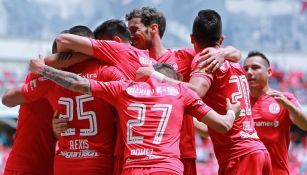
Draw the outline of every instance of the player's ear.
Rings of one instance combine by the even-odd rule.
[[[222,35],[220,39],[219,44],[221,46],[224,40],[224,35]]]
[[[119,42],[120,43],[124,41],[118,36],[114,36],[113,41]]]
[[[194,34],[190,34],[190,40],[192,44],[195,44],[195,39],[193,35]]]
[[[159,31],[158,24],[154,24],[156,23],[150,25],[151,32],[152,31],[154,33],[159,33]]]
[[[267,68],[268,76],[269,77],[271,77],[273,72],[272,68],[270,67]]]

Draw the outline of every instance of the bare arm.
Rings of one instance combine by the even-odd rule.
[[[59,70],[53,68],[44,64],[44,60],[41,58],[35,60],[35,59],[30,61],[30,70],[34,73],[40,74],[59,85],[67,89],[77,92],[85,94],[90,94],[90,83],[88,79],[82,77],[72,73]]]
[[[21,87],[17,87],[17,88],[10,89],[5,92],[2,98],[2,104],[8,107],[14,107],[21,104],[24,104],[26,101],[23,96],[22,92],[22,88]]]
[[[206,138],[210,135],[208,133],[208,129],[207,125],[202,122],[199,122],[194,116],[193,118],[194,127],[195,133],[196,133],[201,136],[205,138]]]
[[[191,83],[185,82],[184,82],[170,78],[166,76],[161,73],[156,71],[151,67],[140,67],[136,72],[136,80],[141,81],[139,80],[144,80],[151,76],[163,82],[167,82],[173,84],[183,84],[199,94],[200,95],[201,93],[205,93],[208,91],[204,88],[206,85],[204,84],[194,84],[190,82]],[[205,90],[206,90],[205,92],[201,92]],[[205,81],[207,80],[204,80],[201,82]],[[201,85],[204,85],[204,87],[203,86]],[[209,90],[209,87],[208,88]]]
[[[227,133],[232,127],[235,120],[239,115],[240,111],[240,102],[236,102],[235,104],[231,104],[229,99],[227,97],[226,101],[227,105],[227,109],[228,111],[226,115],[221,115],[216,112],[217,111],[211,110],[205,115],[207,116],[202,117],[201,121],[211,128],[220,133],[223,134]]]
[[[210,86],[209,82],[205,79],[200,77],[192,77],[189,82],[194,88],[193,90],[198,94],[201,98],[205,96],[210,87]]]
[[[86,55],[76,52],[63,52],[61,53],[60,53],[49,55],[44,58],[45,62],[45,64],[51,67],[58,68],[65,68],[70,66],[84,61],[90,58],[88,55]]]
[[[277,102],[285,107],[288,111],[290,115],[290,118],[294,124],[298,126],[301,129],[307,131],[307,114],[298,107],[296,106],[289,100],[283,95],[284,94],[278,91],[272,91],[267,94],[271,96],[272,96]]]
[[[71,34],[60,34],[56,39],[58,52],[69,52],[73,51],[75,52],[79,52],[86,55],[92,56],[93,54],[93,50],[91,42],[89,38],[87,37],[80,36]]]

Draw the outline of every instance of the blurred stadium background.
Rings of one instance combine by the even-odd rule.
[[[36,57],[40,53],[44,55],[49,54],[54,37],[63,30],[79,24],[86,25],[94,29],[96,25],[105,20],[112,18],[124,19],[125,14],[134,8],[144,6],[153,6],[164,12],[167,20],[167,28],[163,41],[167,47],[172,48],[191,47],[189,37],[193,19],[199,9],[211,8],[219,12],[222,16],[225,39],[224,45],[232,45],[242,50],[242,58],[246,58],[246,53],[251,50],[258,50],[265,53],[274,65],[274,74],[271,80],[272,87],[284,91],[290,91],[296,95],[306,112],[307,109],[307,0],[179,0],[73,0],[0,0],[0,98],[6,89],[17,86],[23,82],[28,70],[28,59]],[[17,122],[18,107],[14,108],[7,108],[0,104],[0,175],[5,165],[5,162],[11,148]],[[307,174],[307,133],[293,126],[289,156],[290,166],[293,174]],[[207,175],[216,174],[218,168],[214,155],[210,139],[203,139],[197,136],[198,169],[199,175]]]

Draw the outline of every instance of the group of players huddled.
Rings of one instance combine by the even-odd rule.
[[[79,25],[63,31],[56,37],[52,50],[53,54],[30,60],[30,71],[23,86],[10,89],[3,96],[2,103],[9,107],[20,105],[17,130],[14,144],[6,165],[4,175],[64,175],[68,174],[101,175],[196,175],[196,158],[195,133],[209,136],[213,142],[214,150],[219,166],[218,175],[280,175],[289,174],[288,163],[288,151],[290,136],[290,127],[293,123],[307,131],[307,115],[301,110],[298,102],[292,94],[279,92],[269,87],[268,80],[272,73],[269,60],[261,52],[253,51],[249,53],[242,67],[239,63],[241,55],[239,50],[231,46],[221,47],[223,40],[221,16],[215,11],[210,9],[198,11],[194,20],[190,37],[193,48],[170,50],[161,43],[166,26],[166,20],[163,13],[152,7],[141,7],[133,10],[126,15],[127,27],[124,21],[113,19],[105,21],[92,32],[88,27]]]

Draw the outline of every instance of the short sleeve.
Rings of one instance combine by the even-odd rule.
[[[126,78],[124,74],[117,68],[115,66],[105,65],[100,67],[99,72],[97,79],[99,81],[105,81],[103,82],[114,81],[125,80]]]
[[[211,107],[207,106],[195,92],[185,87],[184,86],[182,91],[185,101],[186,108],[185,112],[195,117],[199,120],[201,120],[211,109]]]
[[[114,41],[110,41],[100,40],[90,39],[93,49],[93,56],[100,60],[104,61],[110,64],[111,65],[115,66],[119,64],[119,61],[124,61],[122,60],[118,60],[118,54],[126,50],[129,50],[129,47],[127,47],[127,44],[123,43],[119,43]]]
[[[22,93],[27,103],[28,102],[32,102],[37,100],[41,98],[44,98],[52,87],[56,85],[51,81],[43,77],[32,76],[34,77],[27,79],[27,83],[22,86]]]
[[[199,60],[199,55],[197,54],[193,59],[193,60],[191,64],[191,70],[190,79],[197,77],[203,78],[207,80],[209,84],[211,84],[213,80],[213,75],[205,72],[204,70],[198,70],[197,64],[198,58]]]
[[[121,94],[122,90],[122,88],[121,87],[123,82],[121,81],[114,81],[106,82],[98,81],[90,79],[90,87],[92,95],[92,96],[104,99],[105,100],[111,104],[114,105],[116,101],[118,96]]]

